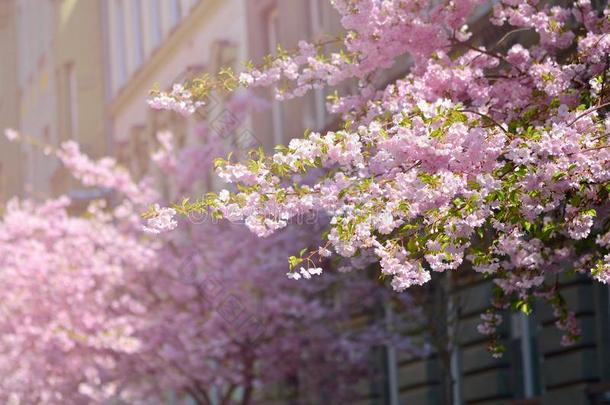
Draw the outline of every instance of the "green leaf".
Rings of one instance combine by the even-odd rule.
[[[416,253],[418,250],[418,248],[417,239],[414,237],[410,238],[409,238],[407,242],[407,247],[408,251],[412,253]]]
[[[478,227],[476,230],[477,234],[481,240],[482,239],[484,238],[484,231],[482,227]]]
[[[298,257],[293,256],[289,257],[289,266],[290,270],[292,270],[299,264],[304,260],[299,257]]]
[[[519,300],[516,304],[515,307],[517,310],[523,312],[524,314],[529,315],[532,313],[532,309],[531,304],[527,301],[523,300]]]

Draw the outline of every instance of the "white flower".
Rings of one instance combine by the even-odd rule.
[[[301,266],[300,271],[301,275],[306,279],[310,279],[311,277],[311,273],[310,275],[309,271],[302,267]]]
[[[162,232],[158,230],[150,227],[144,226],[143,225],[142,230],[145,232],[151,234],[159,234]]]
[[[600,93],[602,89],[602,79],[601,81],[599,77],[595,77],[591,79],[590,78],[589,85],[591,86],[591,90],[594,95],[596,95]]]
[[[311,268],[308,270],[309,274],[314,275],[321,275],[323,271],[323,269],[318,267],[316,268]]]
[[[229,201],[230,194],[228,190],[224,189],[223,190],[219,192],[219,200],[224,203],[225,203],[228,201]]]
[[[455,32],[456,38],[458,41],[463,42],[467,41],[472,35],[472,34],[473,33],[469,32],[469,28],[468,25],[463,25],[459,30]]]
[[[300,274],[296,272],[289,272],[285,274],[291,279],[298,280],[301,278],[301,274]]]
[[[16,140],[19,136],[18,132],[13,129],[9,128],[5,130],[5,134],[6,138],[10,141],[12,141]]]
[[[383,234],[387,234],[391,233],[396,226],[396,223],[393,216],[391,212],[387,211],[383,211],[378,217],[376,221],[376,226],[379,232]]]
[[[421,101],[418,101],[417,106],[426,118],[430,118],[434,116],[436,112],[435,110],[435,106],[423,100],[419,100]]]
[[[148,225],[143,228],[145,232],[154,234],[158,234],[162,232],[172,230],[176,228],[178,224],[178,222],[172,218],[176,215],[176,211],[172,208],[161,208],[156,204],[154,208],[157,213],[155,217],[148,219],[147,224]]]
[[[326,248],[322,247],[321,246],[318,250],[318,254],[322,257],[330,257],[332,253],[331,252],[331,251]]]
[[[252,84],[253,82],[254,84],[254,78],[251,74],[247,73],[241,73],[239,76],[239,81],[241,85],[247,86]]]

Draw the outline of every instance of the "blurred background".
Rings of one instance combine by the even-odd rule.
[[[180,145],[188,145],[204,124],[213,137],[215,127],[231,125],[234,139],[247,138],[248,146],[261,145],[267,150],[302,134],[305,129],[321,130],[334,128],[336,118],[325,111],[326,92],[320,90],[300,99],[278,104],[268,94],[256,94],[267,101],[266,109],[242,115],[227,113],[227,100],[213,97],[203,111],[188,119],[171,112],[151,110],[145,102],[152,88],[167,90],[171,85],[202,73],[216,73],[222,67],[230,66],[239,71],[246,60],[260,61],[266,54],[273,54],[280,43],[285,49],[294,49],[300,39],[323,40],[341,33],[338,15],[327,0],[0,0],[0,128],[14,128],[51,146],[72,139],[91,157],[113,156],[137,178],[150,174],[149,157],[158,147],[157,132],[170,129]],[[575,309],[584,335],[578,344],[568,348],[560,346],[552,312],[547,308],[537,308],[532,316],[508,315],[500,330],[509,352],[501,359],[493,359],[486,350],[487,341],[475,328],[490,299],[489,283],[471,274],[450,280],[446,285],[417,290],[425,317],[418,333],[432,348],[429,354],[417,357],[388,345],[371,349],[366,358],[370,378],[353,387],[352,404],[534,404],[610,404],[610,301],[607,287],[580,278],[561,286],[570,306]],[[27,144],[11,143],[0,136],[0,203],[16,196],[38,200],[63,194],[83,203],[104,196],[105,189],[85,188],[71,178],[55,157]],[[381,302],[375,316],[390,325],[403,325],[398,321],[403,314],[387,302]],[[200,174],[206,178],[201,188],[214,191],[221,184],[211,172]],[[292,392],[290,399],[278,398],[275,403],[309,403]],[[387,75],[388,80],[408,68],[407,60]],[[348,92],[352,83],[338,90]],[[445,339],[440,343],[434,340],[441,334]],[[170,184],[163,187],[171,197]],[[162,185],[161,173],[154,173]]]
[[[107,1],[85,0],[2,0],[2,93],[0,121],[4,127],[12,127],[54,145],[67,139],[75,139],[90,156],[114,155],[138,175],[147,170],[137,156],[148,156],[155,133],[163,128],[182,134],[191,131],[196,120],[186,120],[150,110],[145,101],[154,86],[165,90],[174,83],[204,72],[215,73],[222,67],[241,68],[246,60],[260,60],[266,54],[274,53],[280,43],[289,50],[301,39],[329,37],[338,33],[341,25],[328,1],[264,1],[132,0]],[[42,196],[71,191],[61,178],[53,159],[2,143],[1,195],[5,199],[11,195]],[[284,105],[274,104],[264,113],[241,124],[251,129],[266,147],[287,141],[287,134],[298,135],[306,128],[324,128],[329,120],[325,112],[325,95],[320,91],[314,96]],[[206,114],[219,114],[223,109],[212,111],[216,105],[211,105]],[[212,115],[206,118],[213,121],[217,116]]]

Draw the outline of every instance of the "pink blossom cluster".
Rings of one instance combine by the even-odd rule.
[[[138,404],[163,403],[168,393],[203,404],[213,392],[226,398],[225,404],[267,403],[274,387],[297,375],[313,403],[321,392],[333,403],[345,403],[353,400],[353,382],[372,377],[366,358],[367,349],[378,344],[391,344],[398,350],[415,355],[423,352],[407,338],[387,331],[383,320],[371,321],[363,331],[342,327],[355,318],[372,312],[388,293],[372,279],[323,271],[329,263],[317,260],[314,266],[304,266],[298,274],[305,278],[316,277],[316,282],[294,282],[282,276],[272,283],[269,278],[285,273],[286,257],[300,244],[316,244],[318,230],[287,230],[261,240],[244,227],[224,222],[185,223],[179,230],[150,238],[142,231],[139,213],[153,191],[148,183],[137,183],[111,159],[92,160],[80,152],[76,143],[67,143],[56,153],[69,171],[89,187],[107,187],[115,192],[111,201],[93,201],[82,216],[66,197],[40,203],[12,200],[0,216],[0,285],[3,291],[0,322],[0,402],[60,404],[123,403]],[[154,233],[177,227],[174,208],[155,207],[146,227]],[[164,159],[153,159],[167,170],[166,162],[182,152],[168,132],[158,137]],[[174,185],[191,161],[175,159],[177,166],[163,177]],[[348,296],[330,299],[339,283],[347,288]],[[200,185],[192,183],[187,191],[194,192]],[[236,245],[245,254],[236,254]],[[420,315],[412,309],[415,320]]]
[[[342,40],[343,51],[324,55],[318,52],[321,46],[303,41],[299,43],[298,51],[293,55],[283,55],[277,58],[264,69],[255,69],[241,74],[240,79],[241,84],[247,86],[267,86],[279,83],[292,83],[286,88],[276,86],[276,93],[279,99],[288,99],[301,96],[311,90],[330,85],[335,85],[351,78],[362,79],[382,68],[387,68],[393,65],[396,57],[408,53],[418,62],[424,63],[432,53],[447,47],[452,34],[465,39],[468,35],[464,25],[469,14],[482,0],[445,1],[437,2],[433,5],[427,2],[412,2],[403,0],[387,1],[366,0],[352,1],[340,0],[332,3],[341,16],[341,22],[347,34]]]
[[[173,153],[175,148],[174,143],[173,134],[168,131],[160,131],[156,136],[160,146],[160,148],[151,155],[151,159],[163,172],[171,173],[175,171],[178,165],[176,158]]]
[[[166,231],[170,231],[176,228],[178,224],[174,217],[176,214],[176,209],[164,207],[162,208],[157,204],[153,205],[154,216],[148,219],[147,224],[148,225],[142,228],[146,232],[154,234],[159,234]]]
[[[191,115],[200,108],[206,104],[203,101],[193,100],[192,94],[180,84],[174,84],[171,91],[169,93],[163,92],[155,92],[148,100],[148,104],[152,109],[161,110],[170,110],[178,113],[185,117]]]
[[[491,335],[497,332],[497,327],[502,323],[502,317],[498,314],[494,312],[487,312],[483,314],[482,313],[481,318],[483,322],[477,328],[480,333],[486,335]]]
[[[368,77],[381,69],[391,67],[397,58],[406,54],[411,56],[419,68],[425,67],[430,57],[437,52],[448,49],[452,40],[465,41],[471,36],[466,23],[471,13],[483,4],[485,0],[453,0],[412,2],[408,0],[339,0],[331,2],[340,15],[346,33],[342,37],[319,43],[299,42],[297,49],[292,53],[278,48],[278,56],[268,59],[264,65],[257,67],[251,66],[246,70],[236,75],[229,70],[223,70],[223,74],[216,81],[207,77],[196,85],[224,90],[240,87],[244,88],[274,86],[276,99],[289,99],[302,96],[312,90],[336,85],[350,79],[357,79],[366,82]],[[199,107],[193,99],[189,82],[184,85],[176,84],[171,93],[155,92],[148,103],[154,108],[175,110],[186,115],[191,114]],[[366,94],[370,97],[375,94],[372,87],[363,84],[360,99]],[[322,52],[329,45],[337,45],[341,50],[328,54]],[[337,100],[337,104],[350,103],[350,96]],[[352,104],[363,101],[351,99]]]
[[[80,151],[79,145],[73,141],[67,141],[57,150],[56,154],[62,163],[73,175],[77,179],[87,186],[101,187],[118,191],[125,195],[130,201],[142,207],[152,203],[159,198],[158,194],[151,188],[146,186],[146,179],[139,184],[135,183],[126,169],[119,166],[114,158],[108,157],[104,157],[98,161],[94,161]]]
[[[185,210],[211,209],[233,221],[243,221],[255,234],[266,237],[287,226],[292,218],[315,211],[330,217],[326,249],[342,257],[353,269],[362,256],[379,264],[381,274],[388,277],[397,291],[428,282],[435,273],[471,267],[493,279],[508,301],[524,302],[538,291],[548,290],[547,279],[572,268],[587,273],[598,281],[608,281],[608,247],[594,242],[599,235],[608,233],[608,194],[610,190],[610,149],[606,111],[610,98],[608,47],[610,8],[595,11],[589,0],[582,0],[561,6],[530,0],[504,0],[494,5],[490,23],[508,28],[508,33],[488,48],[477,44],[462,27],[484,4],[468,1],[420,2],[359,0],[334,2],[347,31],[344,53],[320,57],[314,44],[301,43],[294,56],[282,54],[264,69],[246,72],[239,77],[246,86],[272,86],[276,83],[294,83],[291,88],[279,90],[287,97],[302,95],[310,89],[335,84],[352,77],[363,79],[358,93],[339,99],[333,111],[342,113],[343,128],[323,133],[312,133],[244,163],[227,160],[218,164],[217,173],[224,181],[237,184],[237,191],[199,200]],[[408,74],[376,91],[364,77],[385,70],[402,54],[409,54],[414,62]],[[561,327],[574,331],[572,323],[565,320]],[[576,259],[585,254],[592,256],[586,263]],[[511,36],[518,42],[507,46]]]
[[[121,388],[117,379],[129,379],[129,357],[142,348],[142,338],[137,330],[146,324],[146,319],[137,315],[146,312],[140,298],[125,287],[131,283],[135,274],[148,271],[154,262],[155,253],[150,247],[140,242],[136,234],[125,232],[114,225],[109,215],[91,215],[89,219],[70,216],[67,211],[71,202],[65,197],[39,204],[11,200],[0,220],[0,285],[3,290],[0,323],[0,403],[62,403],[69,404],[102,403],[98,395],[115,396]]]

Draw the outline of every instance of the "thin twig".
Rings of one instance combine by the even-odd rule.
[[[508,32],[499,40],[496,43],[491,49],[492,50],[496,49],[499,45],[503,42],[511,35],[518,32],[527,31],[531,30],[533,28],[525,27],[523,28],[519,28],[512,30]]]
[[[586,111],[578,116],[572,121],[568,124],[568,127],[572,126],[575,122],[584,117],[592,113],[605,107],[610,106],[610,102],[606,102],[593,108]]]
[[[488,115],[472,110],[458,110],[458,111],[466,113],[472,113],[480,116],[487,119],[493,123],[505,133],[505,134],[510,135],[510,132],[506,129],[500,124]]]
[[[472,50],[489,56],[502,61],[508,65],[511,66],[518,71],[520,75],[525,75],[525,72],[521,70],[518,66],[512,64],[504,57],[503,56],[487,50],[478,48],[470,44],[466,43],[460,43],[463,45],[468,48]]]

